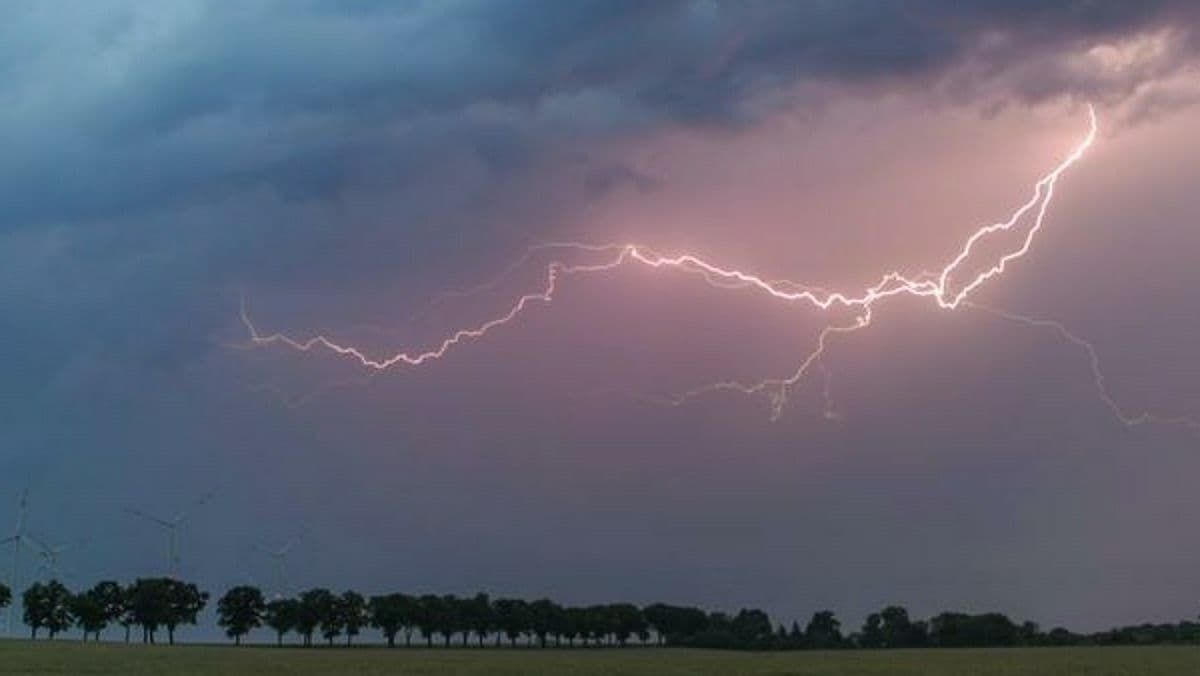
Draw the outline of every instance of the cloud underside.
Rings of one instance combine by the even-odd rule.
[[[389,190],[428,173],[431,164],[464,152],[492,173],[520,173],[564,145],[581,148],[681,125],[737,129],[783,108],[818,105],[842,88],[885,91],[915,89],[930,97],[985,106],[1071,96],[1110,102],[1137,100],[1137,115],[1189,102],[1195,92],[1170,82],[1195,66],[1197,7],[1189,2],[976,2],[906,2],[718,3],[714,2],[372,3],[131,4],[122,10],[61,8],[43,2],[15,12],[0,38],[0,122],[10,140],[0,164],[1,223],[6,228],[121,216],[263,186],[286,200],[321,200],[352,190]],[[598,185],[614,170],[599,166]]]

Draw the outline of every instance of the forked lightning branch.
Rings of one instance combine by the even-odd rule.
[[[1067,330],[1062,324],[984,307],[972,302],[972,297],[990,281],[1001,276],[1009,266],[1030,251],[1046,220],[1060,177],[1083,157],[1097,137],[1098,123],[1094,108],[1088,105],[1088,129],[1076,146],[1034,185],[1028,199],[1000,221],[979,228],[966,239],[955,255],[935,272],[907,275],[896,270],[882,275],[876,284],[856,292],[832,291],[785,280],[772,280],[738,268],[724,266],[689,253],[667,255],[640,244],[559,242],[534,246],[509,272],[532,259],[532,252],[549,250],[576,256],[570,260],[559,258],[546,263],[543,286],[517,297],[506,310],[479,324],[454,330],[427,348],[400,348],[388,354],[376,354],[325,335],[304,337],[264,332],[253,322],[243,300],[240,317],[249,335],[251,347],[279,346],[305,353],[320,351],[331,353],[370,371],[418,367],[443,359],[463,344],[485,338],[492,330],[517,320],[532,307],[554,303],[563,284],[572,277],[615,273],[632,265],[686,273],[717,289],[752,289],[776,301],[850,318],[821,328],[812,347],[790,373],[757,381],[724,380],[656,400],[677,406],[703,394],[727,391],[767,397],[773,420],[782,414],[791,390],[820,364],[834,337],[870,328],[876,307],[901,296],[925,299],[936,308],[950,312],[975,307],[1002,318],[1052,330],[1087,353],[1099,396],[1123,424],[1131,426],[1151,422],[1181,424],[1200,431],[1200,423],[1185,417],[1167,417],[1148,412],[1126,412],[1107,391],[1096,350],[1091,344]],[[981,254],[986,248],[1000,253]]]

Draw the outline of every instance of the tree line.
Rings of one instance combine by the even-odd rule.
[[[366,629],[374,629],[388,646],[420,644],[449,646],[526,645],[565,647],[663,645],[735,649],[861,649],[1184,643],[1200,643],[1200,623],[1190,622],[1137,625],[1080,635],[1059,627],[1044,633],[1035,622],[1016,623],[1001,613],[944,612],[925,620],[912,620],[904,607],[892,605],[868,616],[860,629],[846,634],[833,610],[815,611],[806,624],[774,625],[765,611],[745,608],[734,614],[660,603],[640,607],[629,602],[567,607],[548,599],[492,598],[483,592],[470,597],[392,593],[367,597],[352,590],[337,593],[324,588],[309,589],[293,597],[269,599],[257,586],[239,585],[228,590],[216,602],[218,624],[235,644],[256,628],[272,630],[278,645],[294,634],[302,646],[312,646],[316,636],[329,645],[350,644]],[[141,629],[143,643],[154,643],[161,629],[173,645],[177,627],[194,624],[210,598],[194,584],[171,578],[141,578],[128,585],[106,580],[75,594],[56,580],[35,583],[23,592],[24,618],[34,640],[43,629],[50,639],[73,628],[96,640],[108,627],[121,626],[129,643],[133,626]],[[0,583],[0,609],[12,603],[12,590]]]
[[[85,641],[91,636],[98,641],[101,632],[110,626],[118,625],[124,628],[126,642],[130,641],[130,629],[136,625],[142,630],[142,642],[155,643],[159,630],[166,629],[169,644],[174,644],[176,629],[183,625],[196,625],[199,613],[206,607],[209,595],[194,584],[168,577],[140,578],[131,584],[124,586],[114,581],[103,581],[84,591],[75,594],[57,580],[33,583],[22,595],[24,621],[30,629],[32,640],[43,630],[51,638],[74,627],[81,631],[81,638]],[[11,591],[0,583],[0,609],[11,603]]]

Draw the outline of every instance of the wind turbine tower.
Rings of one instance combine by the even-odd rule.
[[[286,558],[289,552],[303,539],[305,534],[302,533],[275,550],[267,546],[251,545],[253,550],[271,559],[274,567],[274,598],[284,598],[289,594],[286,564]]]
[[[20,566],[22,545],[24,541],[33,539],[26,533],[27,503],[28,488],[22,491],[19,503],[17,521],[12,535],[0,541],[0,545],[11,543],[13,548],[10,581],[11,590],[14,597],[18,597],[21,592]],[[6,622],[8,633],[14,633],[15,629],[14,614],[17,603],[16,598],[8,607]]]
[[[167,556],[167,577],[178,578],[180,559],[178,549],[178,540],[180,528],[190,517],[191,511],[207,503],[212,499],[214,492],[210,491],[204,495],[187,509],[179,512],[173,518],[162,518],[134,508],[127,508],[127,512],[156,524],[167,532],[168,537]]]

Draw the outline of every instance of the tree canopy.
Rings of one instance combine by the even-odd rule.
[[[218,625],[225,629],[226,635],[234,639],[235,643],[240,645],[241,637],[254,628],[261,626],[266,607],[266,603],[262,591],[255,587],[243,585],[231,588],[219,599],[217,607],[218,617]]]

